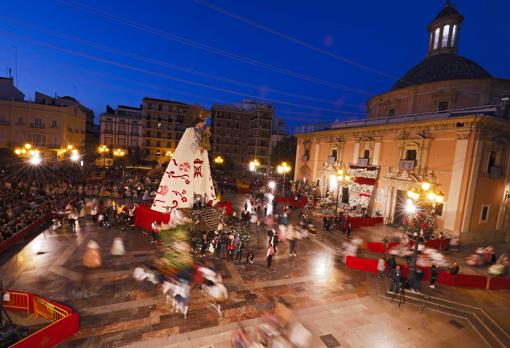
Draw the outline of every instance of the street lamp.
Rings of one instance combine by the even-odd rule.
[[[283,191],[282,195],[285,196],[285,190],[286,178],[286,174],[290,172],[291,168],[286,162],[282,162],[281,164],[277,166],[277,173],[279,174],[283,174],[283,184],[282,191]]]
[[[422,182],[419,186],[419,188],[412,188],[408,190],[407,195],[409,197],[406,202],[405,211],[410,217],[418,217],[423,215],[427,209],[433,210],[437,204],[441,204],[444,200],[444,196],[442,192],[434,190],[432,184],[428,182]],[[422,228],[421,227],[422,223],[418,223],[418,229],[414,230],[415,236],[415,243],[412,257],[409,268],[409,280],[411,287],[415,277],[415,273],[420,240]]]
[[[113,155],[116,157],[122,157],[126,154],[125,151],[126,150],[120,149],[116,149],[113,151]]]
[[[268,186],[273,192],[276,187],[276,183],[275,181],[270,181],[268,184]]]
[[[257,169],[257,168],[260,164],[260,162],[256,159],[255,159],[249,162],[249,169],[251,172],[255,172]]]
[[[224,160],[222,156],[219,155],[214,158],[214,162],[219,165],[223,164],[224,162]]]
[[[80,155],[77,149],[74,149],[71,151],[70,160],[74,162],[78,162],[80,159]]]
[[[110,151],[108,147],[105,145],[100,145],[97,151],[102,155],[103,159],[103,167],[106,167],[106,154]]]
[[[30,150],[29,153],[29,157],[28,161],[31,165],[36,166],[40,165],[42,163],[42,159],[39,150],[35,149],[36,150]]]
[[[340,194],[340,190],[343,188],[344,184],[348,184],[349,183],[351,178],[350,177],[343,169],[337,170],[337,174],[336,178],[338,182],[336,206],[335,212],[338,217],[338,210]],[[343,197],[343,192],[342,195]]]

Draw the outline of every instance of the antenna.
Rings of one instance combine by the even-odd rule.
[[[17,46],[15,46],[13,45],[15,56],[15,72],[16,88],[18,88],[18,83],[19,79],[18,72],[18,55]]]

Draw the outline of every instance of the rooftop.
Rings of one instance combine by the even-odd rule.
[[[184,103],[168,99],[161,99],[149,97],[144,97],[143,100],[146,101],[153,101],[166,103],[170,103],[175,104],[188,106],[189,104]]]
[[[316,131],[324,130],[345,129],[384,125],[408,123],[422,121],[447,119],[464,116],[473,115],[497,116],[498,112],[496,105],[487,105],[485,106],[479,106],[467,108],[447,110],[442,112],[436,112],[412,114],[395,117],[371,119],[355,120],[351,121],[337,122],[331,124],[329,128],[325,129],[321,127],[323,129],[314,129],[313,124],[307,128],[312,131],[306,131],[307,127],[302,127],[303,131],[299,134],[310,133]]]

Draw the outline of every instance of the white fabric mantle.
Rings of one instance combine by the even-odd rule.
[[[204,198],[206,202],[215,199],[215,192],[209,164],[208,152],[199,148],[197,137],[195,135],[195,129],[192,127],[186,129],[164,174],[154,201],[151,208],[152,210],[164,213],[168,213],[177,208],[192,208],[195,194],[200,195]]]

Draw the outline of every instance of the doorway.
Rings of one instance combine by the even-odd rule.
[[[397,191],[394,210],[394,215],[393,224],[400,227],[402,225],[405,214],[405,208],[407,197],[407,192],[403,190],[397,190]]]

